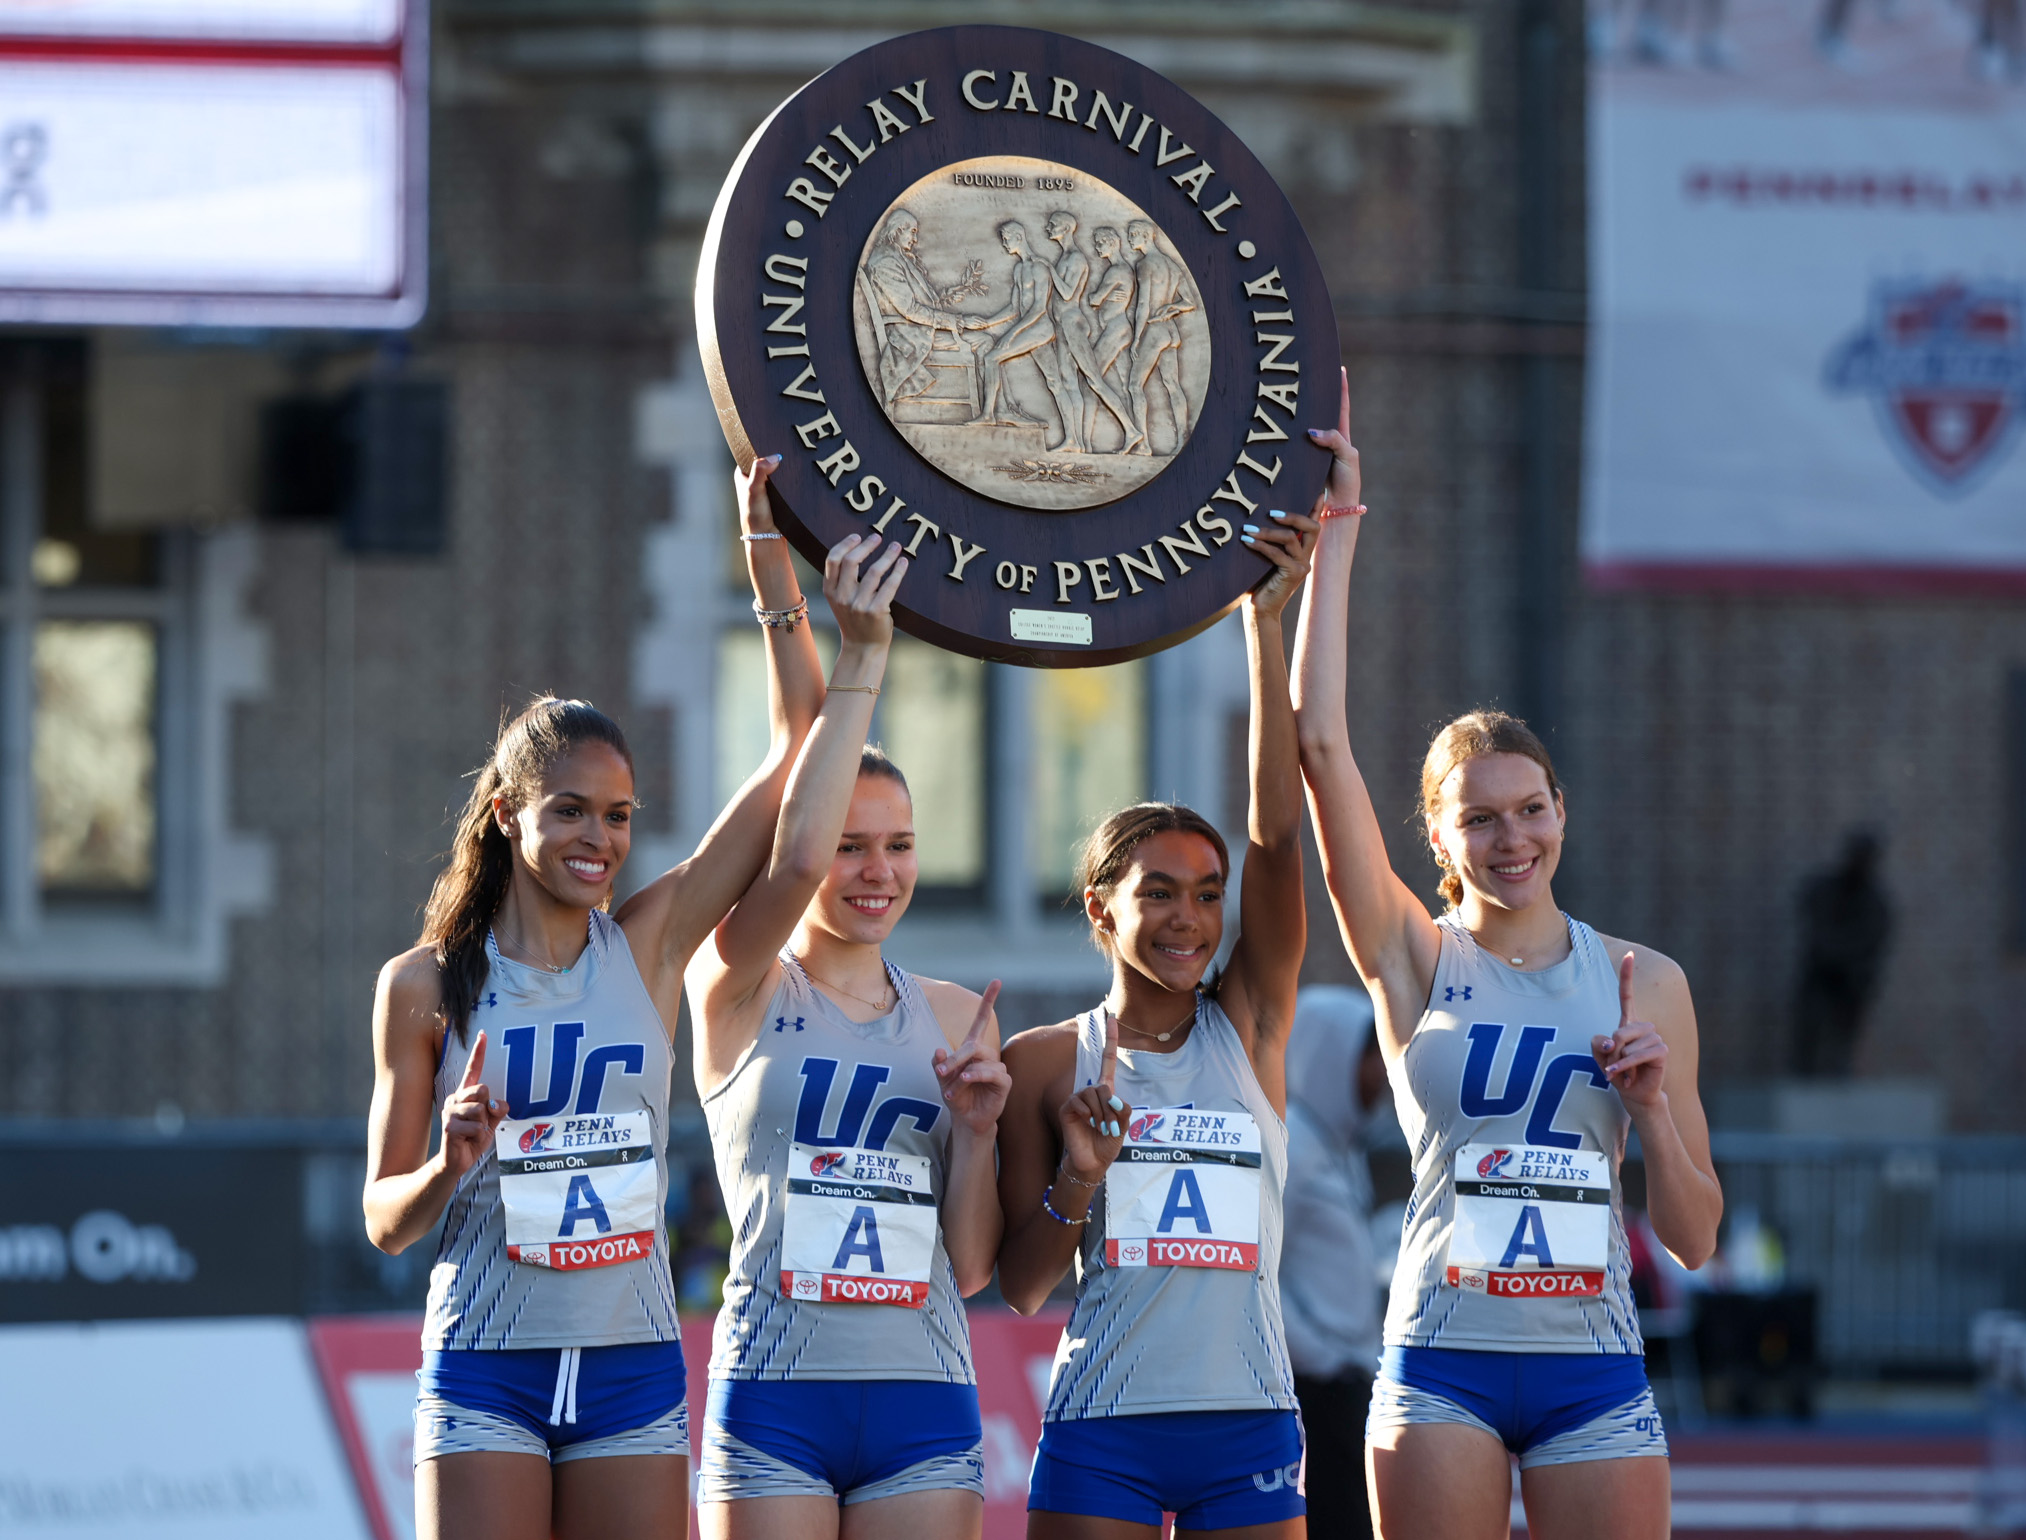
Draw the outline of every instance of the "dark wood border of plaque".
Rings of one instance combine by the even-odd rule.
[[[955,26],[898,37],[849,57],[782,102],[745,144],[716,201],[700,258],[696,297],[700,352],[726,439],[741,464],[762,452],[784,456],[772,482],[778,521],[798,550],[819,566],[832,543],[885,521],[915,557],[895,607],[901,629],[943,648],[993,661],[1045,668],[1118,663],[1172,646],[1223,618],[1264,575],[1266,563],[1235,537],[1273,507],[1307,511],[1326,481],[1329,460],[1303,430],[1334,419],[1338,346],[1333,308],[1313,251],[1285,195],[1236,135],[1177,86],[1124,56],[1064,35],[1004,26]],[[975,493],[931,465],[895,429],[865,378],[853,329],[852,288],[870,231],[902,192],[944,164],[995,155],[1032,156],[1088,171],[1142,206],[1184,257],[1202,299],[1212,341],[1212,375],[1199,422],[1175,459],[1146,486],[1101,506],[1068,513],[1023,509]],[[1076,629],[1088,616],[1089,642],[1015,639],[1015,609]],[[1014,71],[1024,72],[1037,110],[1008,102]],[[982,111],[963,90],[972,70],[993,71],[970,94],[1002,105]],[[1076,86],[1075,104],[1058,99],[1057,79]],[[905,130],[874,115],[876,99]]]

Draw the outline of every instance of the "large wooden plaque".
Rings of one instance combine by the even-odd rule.
[[[852,530],[902,541],[913,561],[898,598],[898,624],[918,637],[977,658],[1068,668],[1126,660],[1175,644],[1223,617],[1268,570],[1236,537],[1274,508],[1306,511],[1327,478],[1328,458],[1302,431],[1335,418],[1337,344],[1333,309],[1311,248],[1283,193],[1231,131],[1170,81],[1114,52],[1060,35],[1022,28],[962,25],[899,37],[845,60],[784,101],[747,142],[718,196],[698,268],[698,336],[719,417],[734,456],[783,455],[772,483],[781,527],[811,561]]]

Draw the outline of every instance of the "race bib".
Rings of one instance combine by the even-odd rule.
[[[521,1264],[569,1270],[615,1265],[649,1257],[660,1218],[657,1170],[648,1111],[504,1120],[495,1132],[500,1191],[505,1210],[508,1256]]]
[[[927,1304],[939,1217],[928,1157],[851,1148],[829,1148],[795,1143],[790,1146],[787,1193],[784,1211],[780,1291],[793,1299],[825,1303],[860,1303],[922,1308]]]
[[[1608,1158],[1601,1153],[1515,1146],[1468,1145],[1454,1157],[1455,1217],[1447,1254],[1447,1282],[1456,1287],[1497,1297],[1530,1298],[1601,1295],[1609,1254],[1611,1188]]]
[[[1261,1164],[1259,1133],[1254,1117],[1242,1112],[1165,1108],[1140,1111],[1130,1120],[1123,1148],[1105,1176],[1106,1261],[1116,1267],[1177,1266],[1256,1270],[1259,1262],[1258,1242]]]

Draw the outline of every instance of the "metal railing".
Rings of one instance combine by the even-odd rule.
[[[1858,1376],[1887,1371],[1967,1373],[1971,1366],[1971,1325],[1978,1313],[2026,1303],[2026,1138],[1963,1135],[1916,1140],[1825,1138],[1727,1131],[1713,1135],[1713,1151],[1731,1219],[1750,1208],[1775,1231],[1784,1249],[1786,1282],[1817,1293],[1816,1339],[1819,1364],[1834,1374]]]

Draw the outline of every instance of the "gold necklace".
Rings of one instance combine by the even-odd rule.
[[[892,1002],[870,1000],[865,997],[814,974],[803,959],[796,956],[795,960],[802,970],[811,980],[879,1011],[883,1013],[891,1010],[898,1002],[897,991]],[[890,978],[887,982],[888,991],[893,991]]]
[[[1193,1007],[1190,1016],[1165,1032],[1156,1033],[1132,1026],[1124,1022],[1115,1011],[1111,1013],[1122,1030],[1165,1043],[1178,1033],[1192,1027],[1199,1012]]]
[[[514,933],[505,931],[503,925],[495,919],[494,929],[503,932],[511,943],[524,954],[530,965],[539,967],[557,975],[570,973],[574,965],[562,965],[534,958],[530,947]]]

